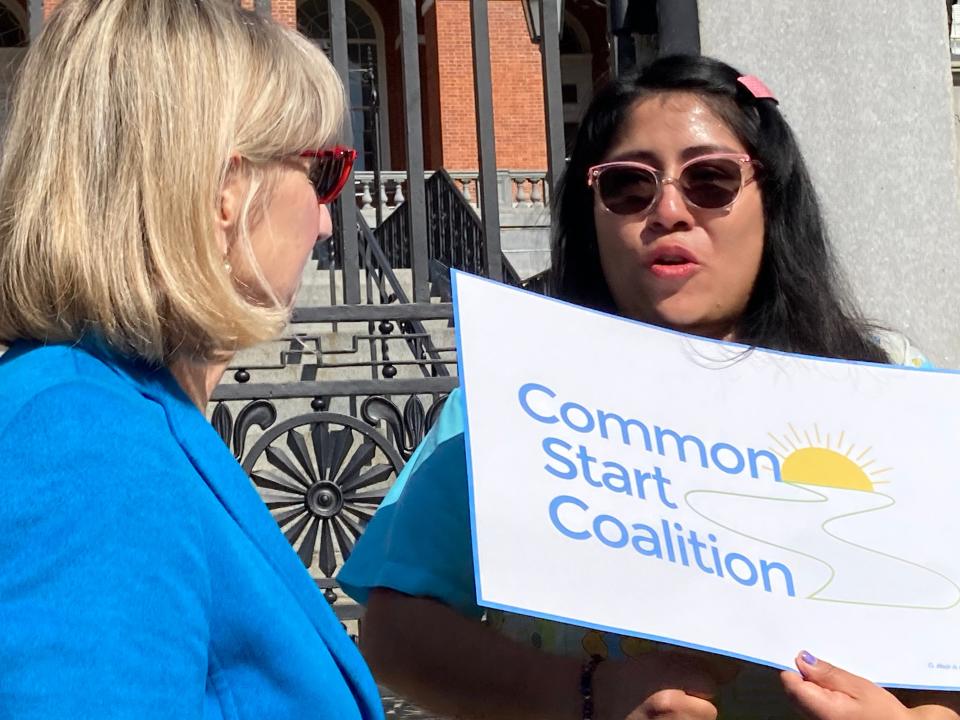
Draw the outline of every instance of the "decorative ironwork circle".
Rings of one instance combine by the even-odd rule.
[[[310,413],[284,421],[266,430],[244,459],[243,465],[271,513],[306,567],[330,578],[334,576],[342,561],[346,560],[403,465],[403,460],[395,447],[373,427],[359,419],[336,413]]]
[[[327,518],[336,516],[342,510],[344,502],[343,493],[337,485],[331,482],[322,482],[312,485],[308,490],[306,496],[306,505],[309,511],[319,517]]]

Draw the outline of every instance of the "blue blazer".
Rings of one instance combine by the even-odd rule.
[[[307,719],[367,720],[384,716],[376,687],[358,652],[225,445],[168,372],[114,354],[95,344],[38,346],[22,342],[0,357],[0,718],[33,719]]]

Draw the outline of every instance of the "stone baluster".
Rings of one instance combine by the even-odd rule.
[[[470,187],[471,182],[469,178],[464,178],[460,180],[461,191],[464,198],[467,202],[472,204],[471,192]]]
[[[402,184],[400,180],[395,181],[394,206],[398,206],[405,201]]]
[[[531,205],[534,206],[543,206],[542,179],[538,178],[529,178],[531,189],[530,195]]]
[[[513,179],[516,189],[514,207],[529,207],[533,204],[530,202],[530,196],[526,186],[526,178],[522,177],[515,177]]]
[[[388,199],[385,188],[386,184],[386,180],[381,177],[381,181],[377,189],[378,197],[378,201],[382,210],[386,209],[388,205]]]
[[[498,200],[500,208],[507,207],[515,207],[514,194],[514,187],[513,182],[508,172],[498,170],[497,178],[498,182]]]
[[[370,190],[370,183],[365,180],[361,182],[361,210],[366,210],[372,207],[373,199]]]

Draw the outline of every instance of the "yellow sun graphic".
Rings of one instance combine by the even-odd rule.
[[[876,461],[868,457],[872,448],[859,451],[852,442],[845,440],[845,433],[841,432],[834,442],[829,434],[822,438],[818,426],[814,425],[812,438],[809,431],[799,432],[789,423],[789,432],[780,437],[770,434],[776,446],[769,449],[781,459],[781,477],[784,482],[796,484],[820,486],[867,492],[873,492],[876,485],[888,482],[877,478],[892,469],[888,468],[873,469]]]

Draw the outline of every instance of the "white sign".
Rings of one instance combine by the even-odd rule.
[[[790,667],[801,648],[885,685],[960,689],[960,376],[950,373],[809,358],[702,339],[609,316],[458,273],[454,279],[461,384],[465,390],[477,593],[484,606],[721,653],[777,667]]]

